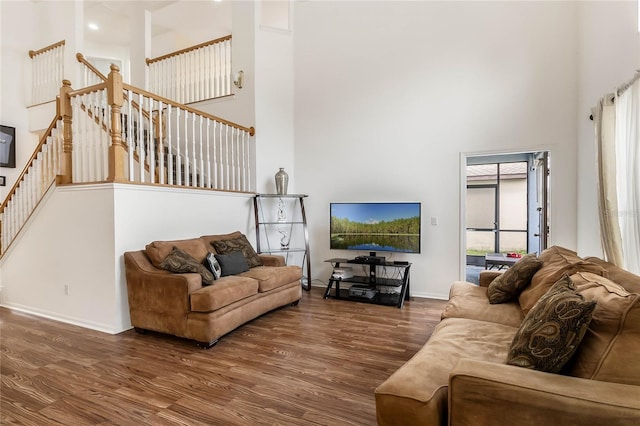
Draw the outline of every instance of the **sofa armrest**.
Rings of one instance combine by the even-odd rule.
[[[174,273],[156,268],[142,251],[126,252],[124,258],[128,298],[133,326],[142,326],[133,322],[136,317],[133,312],[153,312],[174,315],[186,315],[190,310],[190,304],[189,295],[202,287],[202,277],[196,273]]]
[[[591,426],[596,424],[619,425],[640,424],[640,387],[615,383],[592,380],[541,372],[508,365],[467,359],[461,359],[452,370],[449,379],[449,426],[488,424],[546,424],[579,425]]]
[[[495,278],[503,273],[503,271],[487,270],[483,270],[485,271],[480,271],[479,276],[479,286],[484,287],[488,287],[489,285]]]
[[[264,266],[286,266],[286,264],[284,256],[279,255],[275,255],[259,254],[259,256]]]

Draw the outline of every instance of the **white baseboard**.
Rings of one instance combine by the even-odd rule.
[[[0,307],[2,307],[13,310],[47,319],[61,322],[109,334],[117,334],[127,330],[128,329],[119,330],[115,329],[111,326],[104,324],[88,321],[51,312],[36,309],[18,304],[6,303],[0,303]]]

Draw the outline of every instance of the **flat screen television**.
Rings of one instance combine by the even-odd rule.
[[[421,231],[421,203],[417,202],[342,202],[338,203],[330,203],[330,249],[378,251],[410,253],[420,253]]]

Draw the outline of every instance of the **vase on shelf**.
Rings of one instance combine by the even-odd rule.
[[[280,195],[286,195],[287,193],[288,179],[288,175],[283,168],[279,168],[279,171],[275,175],[276,194]]]

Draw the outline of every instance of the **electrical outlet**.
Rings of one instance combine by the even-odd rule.
[[[64,287],[64,293],[67,297],[69,294],[69,287],[71,287],[67,284],[65,284]]]

